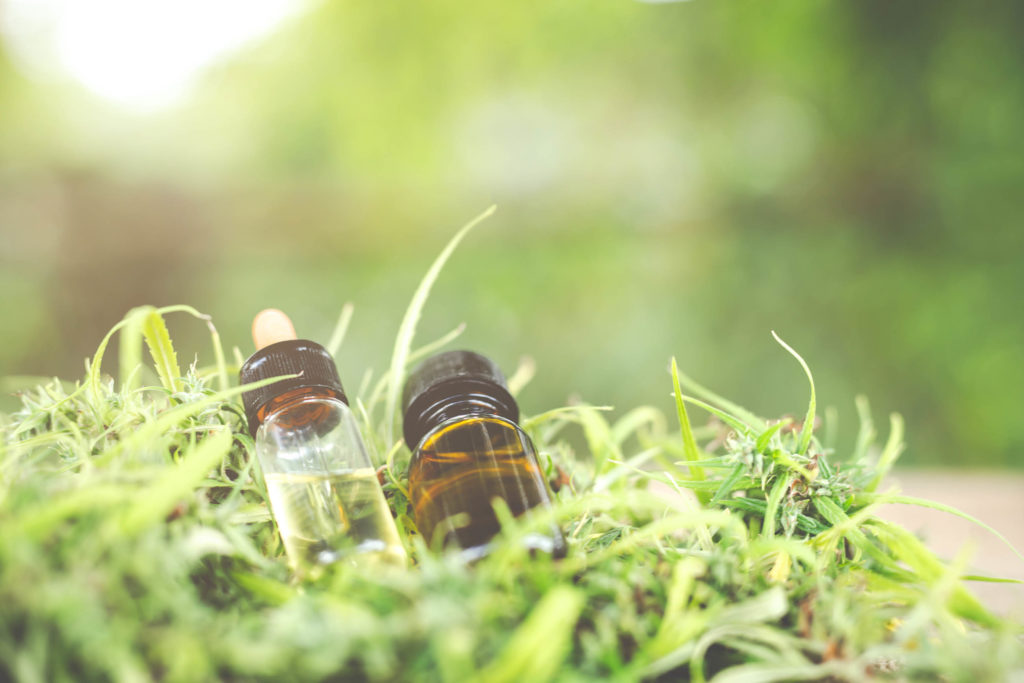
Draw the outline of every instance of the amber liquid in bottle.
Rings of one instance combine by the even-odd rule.
[[[452,418],[439,425],[424,437],[414,455],[410,468],[410,489],[414,513],[420,532],[431,546],[459,546],[471,557],[486,555],[488,543],[502,527],[491,503],[495,499],[501,499],[515,517],[535,507],[550,505],[550,499],[532,441],[515,423],[500,417],[485,415]],[[525,541],[529,547],[560,557],[566,553],[565,542],[556,526],[547,533],[530,535]]]

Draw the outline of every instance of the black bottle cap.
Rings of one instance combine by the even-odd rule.
[[[260,424],[259,413],[261,408],[276,397],[293,390],[306,388],[327,390],[347,404],[347,400],[333,358],[323,346],[308,340],[295,339],[275,343],[258,350],[245,361],[240,369],[240,384],[245,384],[284,375],[300,374],[299,376],[281,380],[243,393],[243,402],[251,436],[255,434]]]
[[[466,350],[457,350],[438,354],[427,359],[410,374],[405,384],[402,398],[404,438],[410,449],[414,449],[425,434],[437,424],[455,415],[459,409],[474,404],[482,412],[488,412],[516,422],[520,416],[518,406],[509,391],[504,374],[496,364],[485,356]]]

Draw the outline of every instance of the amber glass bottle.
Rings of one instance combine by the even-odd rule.
[[[270,507],[291,564],[299,575],[311,575],[324,565],[342,560],[364,564],[405,564],[405,555],[395,524],[344,393],[333,359],[323,346],[307,340],[293,339],[273,343],[259,350],[241,366],[240,381],[244,384],[286,375],[298,375],[243,393],[243,401],[270,499]]]
[[[454,351],[430,357],[408,377],[403,396],[404,437],[413,453],[409,474],[410,495],[417,526],[431,547],[457,545],[470,560],[486,554],[491,539],[501,530],[491,501],[500,498],[516,517],[534,508],[550,506],[550,497],[531,439],[517,424],[519,411],[499,368],[486,357],[467,351]],[[527,537],[529,547],[560,557],[565,554],[565,542],[559,529],[553,525],[547,532]]]

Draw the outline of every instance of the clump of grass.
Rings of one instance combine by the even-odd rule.
[[[409,514],[405,473],[409,453],[394,437],[396,391],[409,364],[458,336],[459,330],[419,349],[412,348],[416,319],[454,244],[432,266],[407,313],[389,370],[377,379],[367,374],[353,403],[381,460],[385,488],[415,566],[385,573],[339,563],[305,584],[291,578],[269,512],[238,398],[237,363],[229,365],[210,319],[189,307],[136,309],[108,334],[79,384],[51,381],[22,393],[22,409],[0,417],[0,676],[16,680],[403,679],[458,681],[589,680],[598,677],[747,681],[943,677],[948,680],[1000,680],[1024,664],[1020,625],[995,616],[977,601],[963,584],[966,557],[943,563],[913,535],[875,515],[883,503],[929,503],[876,490],[902,449],[902,424],[894,416],[889,440],[877,450],[866,404],[860,403],[862,427],[855,451],[842,457],[818,436],[814,386],[804,419],[766,420],[708,391],[671,367],[678,430],[660,406],[637,407],[615,418],[601,406],[573,405],[524,419],[538,446],[557,501],[549,516],[507,521],[495,552],[473,566],[426,549]],[[187,314],[209,325],[213,349],[211,364],[181,369],[164,321],[171,314]],[[553,518],[565,529],[571,553],[562,561],[529,554],[517,540]],[[100,371],[112,334],[121,334],[117,381]],[[329,345],[339,349],[352,314],[346,307]],[[695,427],[688,412],[697,407],[711,414],[709,423]],[[153,366],[142,363],[144,340]]]

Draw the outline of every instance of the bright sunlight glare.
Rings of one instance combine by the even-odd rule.
[[[4,37],[12,53],[36,75],[49,71],[63,72],[97,95],[134,110],[158,110],[180,101],[204,69],[254,39],[268,34],[283,21],[309,5],[302,0],[7,0],[3,9]]]

